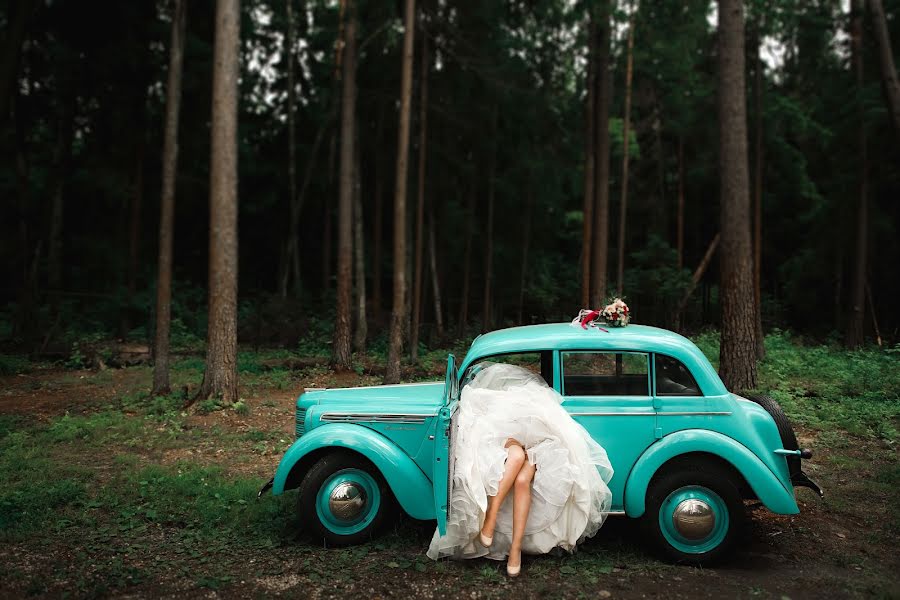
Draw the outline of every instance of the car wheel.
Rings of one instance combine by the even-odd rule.
[[[746,523],[746,513],[735,477],[729,468],[711,461],[691,460],[678,462],[655,476],[648,487],[645,513],[642,518],[644,534],[656,550],[669,561],[699,565],[715,563],[727,557],[732,551],[736,542],[743,534]]]
[[[310,468],[299,486],[298,508],[301,520],[309,524],[313,533],[321,537],[326,544],[333,546],[346,546],[362,543],[372,538],[392,508],[393,499],[389,489],[378,469],[364,457],[351,452],[335,451],[324,456]]]
[[[794,430],[789,420],[780,405],[773,399],[767,396],[748,396],[747,399],[757,403],[771,415],[777,426],[784,449],[791,450],[799,450],[799,445]],[[789,468],[789,472],[792,477],[801,472],[801,464],[800,457],[796,456],[786,456]]]

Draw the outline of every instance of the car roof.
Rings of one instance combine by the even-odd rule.
[[[705,356],[689,339],[669,330],[645,325],[629,325],[625,327],[590,327],[586,329],[567,323],[551,323],[501,329],[478,336],[474,341],[460,366],[461,372],[475,360],[492,355],[545,350],[617,350],[661,353],[677,358],[687,365],[698,378],[715,378],[704,389],[714,388],[714,393],[725,393],[724,388]]]

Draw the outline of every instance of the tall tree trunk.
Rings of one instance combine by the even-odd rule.
[[[610,60],[611,18],[610,4],[608,0],[604,0],[600,8],[599,16],[600,20],[597,29],[597,45],[595,65],[595,83],[596,89],[594,106],[595,114],[594,124],[595,146],[595,176],[594,191],[595,199],[593,220],[591,304],[595,308],[600,307],[607,293],[607,273],[609,246],[609,184],[610,162],[609,111],[612,95],[612,81],[609,65]]]
[[[900,135],[900,83],[894,63],[893,53],[886,20],[881,0],[868,0],[869,13],[872,23],[872,30],[877,43],[883,88],[888,109],[893,121],[896,135]],[[861,5],[859,11],[864,10]]]
[[[365,254],[364,239],[364,215],[362,199],[362,176],[359,144],[357,139],[354,149],[354,173],[353,214],[353,229],[354,273],[356,297],[356,325],[353,341],[354,350],[360,354],[365,354],[368,329],[366,302]]]
[[[420,98],[419,141],[417,195],[417,204],[415,220],[414,277],[413,294],[413,303],[410,336],[410,356],[412,361],[418,361],[418,351],[419,329],[422,310],[423,270],[424,212],[427,146],[428,87],[429,53],[427,36],[423,34],[421,44]]]
[[[432,285],[436,334],[438,340],[443,340],[444,336],[444,328],[442,306],[436,248],[435,219],[433,203],[429,203],[428,220],[429,248],[429,263]]]
[[[629,174],[629,149],[631,98],[633,69],[633,45],[635,21],[633,13],[630,19],[627,41],[625,96],[623,124],[623,148],[622,171],[621,193],[619,217],[618,240],[617,295],[621,296],[623,292],[626,224]]]
[[[217,0],[216,6],[212,96],[210,188],[209,301],[208,331],[206,369],[198,398],[218,398],[225,404],[234,403],[238,397],[237,364],[238,215],[237,148],[238,85],[240,62],[240,0]]]
[[[586,84],[585,123],[585,154],[584,179],[583,224],[581,265],[582,291],[581,307],[588,307],[590,302],[591,280],[591,268],[593,229],[593,217],[595,198],[595,121],[596,103],[595,96],[596,92],[597,54],[596,50],[597,42],[597,28],[594,11],[591,11],[588,29],[588,58]]]
[[[178,151],[178,135],[184,42],[185,36],[187,0],[175,0],[172,24],[166,104],[164,138],[162,156],[162,184],[160,208],[159,247],[154,354],[154,370],[152,395],[164,395],[170,393],[169,354],[171,311],[171,291],[173,252],[174,206],[176,186]]]
[[[718,0],[719,26],[718,38],[719,86],[718,94],[720,150],[719,154],[721,223],[721,251],[720,255],[722,322],[720,358],[720,375],[727,388],[734,391],[753,389],[757,383],[757,374],[752,265],[752,249],[749,218],[750,212],[746,110],[743,3],[739,0]]]
[[[401,102],[399,120],[395,185],[394,211],[393,304],[390,329],[387,367],[385,377],[385,383],[398,383],[400,379],[400,362],[402,351],[404,327],[407,319],[406,306],[406,219],[407,181],[412,84],[415,4],[415,0],[405,0],[404,31],[401,86]]]
[[[474,231],[475,189],[473,185],[469,192],[467,207],[465,239],[465,245],[463,263],[463,279],[461,288],[460,303],[460,309],[457,327],[457,335],[461,338],[464,334],[466,329],[468,318],[468,307],[470,291],[472,247]]]
[[[0,55],[0,124],[5,123],[8,117],[12,98],[16,91],[16,85],[20,55],[28,28],[29,21],[36,7],[39,3],[35,0],[19,0],[7,3],[6,21],[7,20],[2,49]]]
[[[523,325],[523,311],[525,294],[529,247],[531,234],[531,225],[534,202],[535,203],[534,188],[530,186],[527,192],[527,201],[524,221],[521,265],[519,283],[519,293],[517,315],[517,323]],[[585,251],[590,247],[588,246]]]
[[[334,218],[332,208],[333,203],[323,196],[323,217],[324,223],[323,227],[322,258],[321,275],[322,273],[321,296],[325,299],[331,287],[331,277],[332,255]],[[337,142],[336,133],[332,132],[329,147],[328,188],[333,190],[334,179],[336,146]]]
[[[297,234],[295,225],[299,220],[299,215],[295,214],[297,210],[296,168],[296,93],[294,49],[295,43],[295,25],[293,9],[293,0],[285,0],[286,14],[286,29],[282,51],[284,57],[287,74],[287,117],[288,155],[287,159],[288,189],[288,227],[286,245],[286,254],[280,279],[280,294],[282,298],[287,298],[290,274],[295,274],[294,280],[295,292],[299,286],[296,275],[299,270],[299,256]]]
[[[62,284],[62,231],[64,219],[64,208],[65,188],[69,173],[71,160],[76,98],[73,90],[60,93],[60,112],[56,146],[54,150],[54,174],[51,203],[50,228],[48,239],[48,281],[51,315],[55,322],[59,314],[59,303]]]
[[[340,172],[338,211],[337,291],[331,363],[336,370],[349,370],[351,366],[351,317],[352,265],[352,213],[355,177],[354,164],[356,81],[356,9],[354,0],[346,0],[342,65],[342,94]]]
[[[861,347],[864,341],[865,289],[867,262],[868,228],[868,173],[867,140],[865,125],[865,111],[862,99],[862,91],[864,83],[863,32],[863,19],[865,8],[865,0],[853,0],[851,7],[851,34],[852,62],[856,80],[858,124],[859,163],[859,185],[856,214],[856,230],[851,295],[851,311],[847,324],[845,343],[847,347],[852,349]]]
[[[141,233],[142,229],[143,201],[143,190],[144,134],[143,115],[138,120],[138,134],[139,138],[135,143],[135,152],[131,185],[131,195],[129,225],[128,262],[126,285],[126,300],[121,322],[122,328],[121,335],[125,336],[131,328],[134,309],[134,300],[137,290]],[[140,108],[143,110],[143,101]]]
[[[754,226],[753,239],[754,312],[756,339],[756,355],[759,360],[763,359],[766,353],[761,314],[761,292],[762,204],[764,155],[763,154],[763,120],[762,87],[764,82],[763,71],[763,63],[760,56],[761,44],[761,32],[758,24],[755,36],[754,79],[754,110],[755,114],[754,151],[754,177],[753,222]]]
[[[677,267],[680,271],[684,265],[684,219],[685,197],[685,176],[684,153],[684,145],[683,136],[679,136],[678,147],[678,198],[676,222]]]
[[[382,253],[384,198],[384,166],[380,153],[376,152],[373,156],[375,176],[374,181],[374,190],[373,249],[372,280],[372,313],[379,328],[383,324],[382,277]],[[380,102],[378,111],[375,140],[376,148],[382,148],[383,140],[385,113],[384,102]]]
[[[496,141],[497,133],[498,107],[495,102],[492,112],[491,138],[492,142],[488,173],[487,212],[485,239],[483,307],[482,313],[483,321],[482,332],[490,331],[492,324],[491,306],[492,300],[493,258],[494,251],[493,246],[495,191],[496,159],[497,149]]]

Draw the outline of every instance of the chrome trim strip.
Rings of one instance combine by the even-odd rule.
[[[656,416],[657,413],[653,411],[647,412],[572,412],[568,413],[573,417],[584,416]]]
[[[428,382],[417,382],[397,384],[366,386],[346,387],[332,388],[328,387],[324,388],[306,388],[308,389],[318,391],[340,391],[362,389],[379,389],[403,387],[411,387],[441,384],[445,383],[441,381],[430,381]]]
[[[730,412],[718,411],[713,411],[681,412],[669,412],[661,411],[657,412],[658,416],[729,416],[733,413]]]
[[[615,511],[608,511],[608,516],[626,516],[626,514],[624,510],[619,510]]]
[[[345,422],[367,422],[390,423],[424,423],[426,419],[436,416],[433,414],[381,414],[359,413],[323,413],[320,417],[320,422],[330,422],[334,423]]]

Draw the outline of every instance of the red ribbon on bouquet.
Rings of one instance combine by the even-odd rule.
[[[597,310],[591,310],[585,314],[581,320],[581,328],[586,329],[595,321],[601,317],[601,311]],[[602,331],[609,332],[605,328],[593,325]]]

